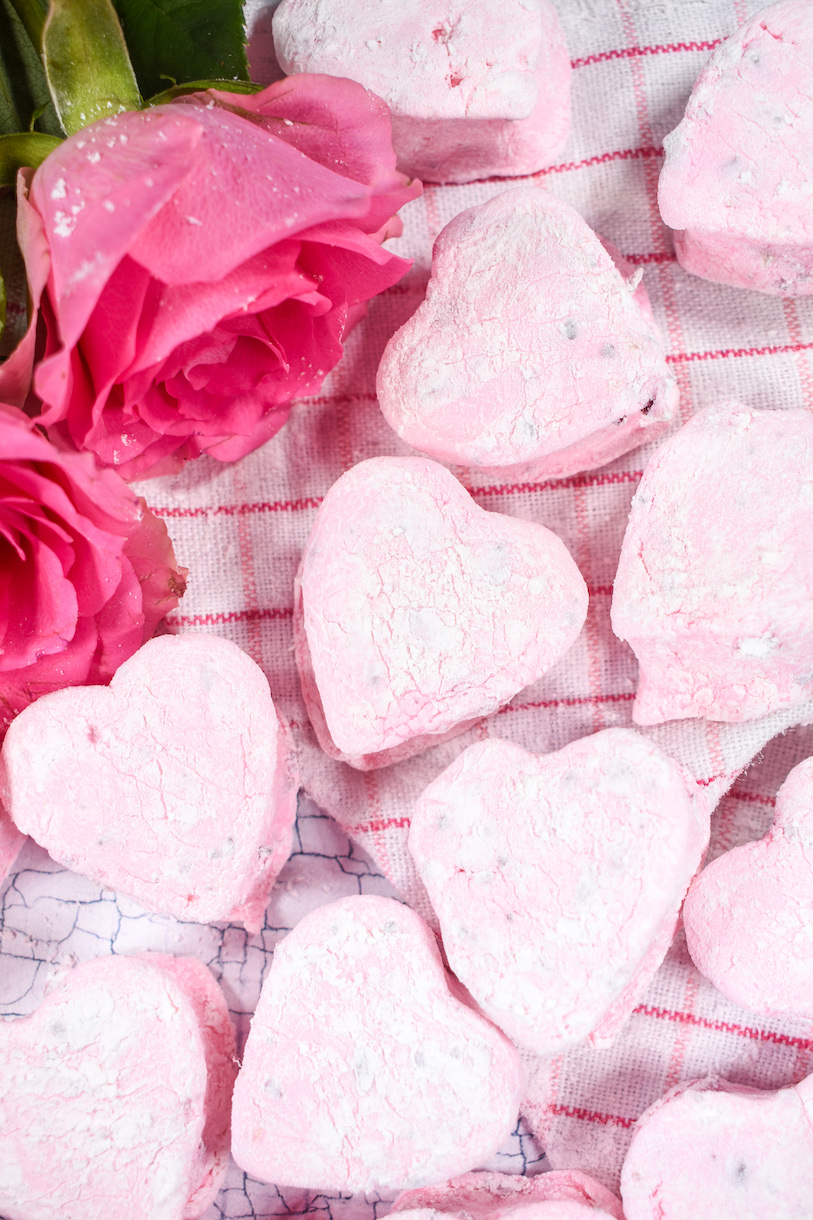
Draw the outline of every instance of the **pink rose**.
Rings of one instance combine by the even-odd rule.
[[[184,461],[205,452],[221,460],[236,460],[273,436],[287,419],[292,397],[314,392],[342,354],[342,336],[363,311],[363,303],[398,280],[410,264],[381,248],[382,239],[401,232],[393,213],[422,189],[395,172],[388,109],[378,98],[347,79],[303,75],[280,82],[253,96],[209,91],[141,112],[127,112],[86,127],[55,150],[21,188],[18,231],[38,320],[0,373],[0,393],[22,406],[34,353],[33,408],[43,426],[131,478],[177,470]]]
[[[100,470],[91,454],[63,453],[47,440],[22,413],[0,403],[0,739],[13,716],[42,693],[69,685],[103,682],[152,635],[159,620],[176,605],[184,589],[185,569],[178,569],[165,526],[112,470]]]

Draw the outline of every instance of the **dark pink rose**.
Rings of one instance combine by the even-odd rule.
[[[314,392],[342,354],[342,339],[369,299],[399,279],[410,264],[381,248],[384,238],[401,232],[394,212],[422,189],[396,172],[387,107],[356,83],[337,78],[304,75],[287,79],[253,96],[209,91],[141,112],[127,112],[93,124],[65,141],[21,187],[18,231],[38,320],[0,374],[0,394],[22,406],[32,361],[37,360],[28,408],[48,430],[132,478],[166,472],[204,452],[224,461],[240,458],[273,436],[289,415],[291,398]]]
[[[175,606],[183,592],[185,571],[178,569],[166,528],[114,471],[100,469],[91,454],[63,453],[42,435],[22,413],[0,403],[0,739],[11,720],[22,708],[45,692],[71,685],[103,682],[152,635],[160,619]]]

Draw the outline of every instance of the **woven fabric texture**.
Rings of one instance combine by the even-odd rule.
[[[681,271],[655,203],[663,137],[681,118],[692,84],[714,46],[762,6],[749,0],[556,0],[573,62],[573,129],[560,163],[529,178],[432,187],[402,212],[406,231],[392,247],[415,262],[404,280],[375,301],[347,343],[345,356],[318,396],[297,403],[286,428],[264,448],[232,466],[201,458],[178,476],[143,482],[137,488],[167,523],[180,561],[190,569],[188,593],[172,620],[173,630],[216,633],[234,640],[264,668],[281,712],[291,723],[300,752],[305,791],[298,854],[274,895],[265,930],[256,938],[234,928],[204,928],[146,916],[136,907],[58,869],[38,849],[28,848],[2,899],[3,1012],[28,1012],[53,970],[71,958],[151,948],[196,954],[215,968],[243,1034],[277,938],[308,909],[342,892],[391,892],[390,885],[430,921],[434,917],[405,845],[415,795],[469,744],[496,735],[543,753],[603,728],[630,724],[638,668],[632,652],[612,635],[609,614],[612,585],[630,502],[653,445],[585,475],[533,484],[501,482],[464,469],[456,472],[482,508],[541,522],[563,538],[588,584],[591,609],[574,648],[547,675],[471,731],[405,763],[365,775],[326,758],[316,746],[300,696],[292,652],[292,583],[316,510],[329,487],[345,470],[366,457],[409,453],[380,416],[374,392],[377,364],[389,336],[416,310],[426,288],[434,238],[457,213],[517,184],[552,192],[573,206],[634,265],[640,267],[680,390],[682,422],[702,406],[731,397],[757,408],[813,406],[813,299],[782,300],[703,282]],[[529,1056],[524,1122],[502,1164],[509,1169],[580,1167],[615,1188],[636,1117],[671,1085],[712,1073],[764,1089],[788,1085],[813,1070],[813,1023],[763,1020],[731,1005],[692,968],[680,933],[659,973],[615,1043],[605,1050],[578,1048],[548,1063]],[[714,812],[711,855],[765,833],[777,789],[792,766],[813,751],[811,704],[740,727],[683,721],[648,732],[701,781]],[[207,1220],[312,1211],[370,1218],[386,1210],[373,1199],[333,1200],[251,1184],[235,1167]],[[261,81],[274,75],[268,6],[255,0],[249,7],[253,72]],[[526,1155],[525,1128],[532,1130],[547,1159]]]

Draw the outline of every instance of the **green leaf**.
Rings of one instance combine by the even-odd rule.
[[[36,116],[38,129],[53,135],[61,134],[61,129],[56,117],[40,57],[15,9],[15,4],[22,0],[0,0],[0,135],[28,130]],[[35,5],[39,0],[30,0]]]
[[[66,134],[71,135],[90,123],[123,111],[141,109],[141,99],[119,22],[110,0],[52,0],[43,33],[43,59],[46,75],[59,119]]]
[[[142,95],[146,98],[165,91],[167,78],[179,82],[213,80],[248,80],[242,0],[113,0],[120,17]]]
[[[246,81],[224,80],[201,80],[187,82],[180,85],[175,85],[150,98],[145,102],[145,106],[154,106],[168,103],[179,97],[193,93],[213,89],[240,94],[251,94],[261,92],[264,86]]]
[[[18,169],[24,167],[37,168],[47,156],[62,142],[62,138],[34,132],[0,136],[0,186],[15,186]]]
[[[7,54],[0,53],[0,132],[7,133],[18,131],[24,127],[22,120],[14,73],[10,71],[7,63],[8,55],[8,48],[4,48]],[[23,103],[31,99],[23,97]]]
[[[16,12],[33,46],[37,52],[41,54],[43,29],[48,9],[48,0],[9,0]]]

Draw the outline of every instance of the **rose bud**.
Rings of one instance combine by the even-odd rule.
[[[381,248],[383,239],[401,232],[394,212],[422,189],[396,172],[387,107],[379,99],[348,79],[306,75],[285,79],[254,95],[201,92],[147,110],[125,112],[86,126],[59,146],[28,179],[20,175],[18,233],[37,315],[20,346],[0,372],[0,394],[22,406],[35,353],[38,359],[26,409],[53,435],[117,468],[126,479],[171,472],[202,452],[224,461],[238,459],[272,437],[286,420],[294,397],[315,392],[342,354],[342,339],[371,297],[398,281],[410,264]]]

